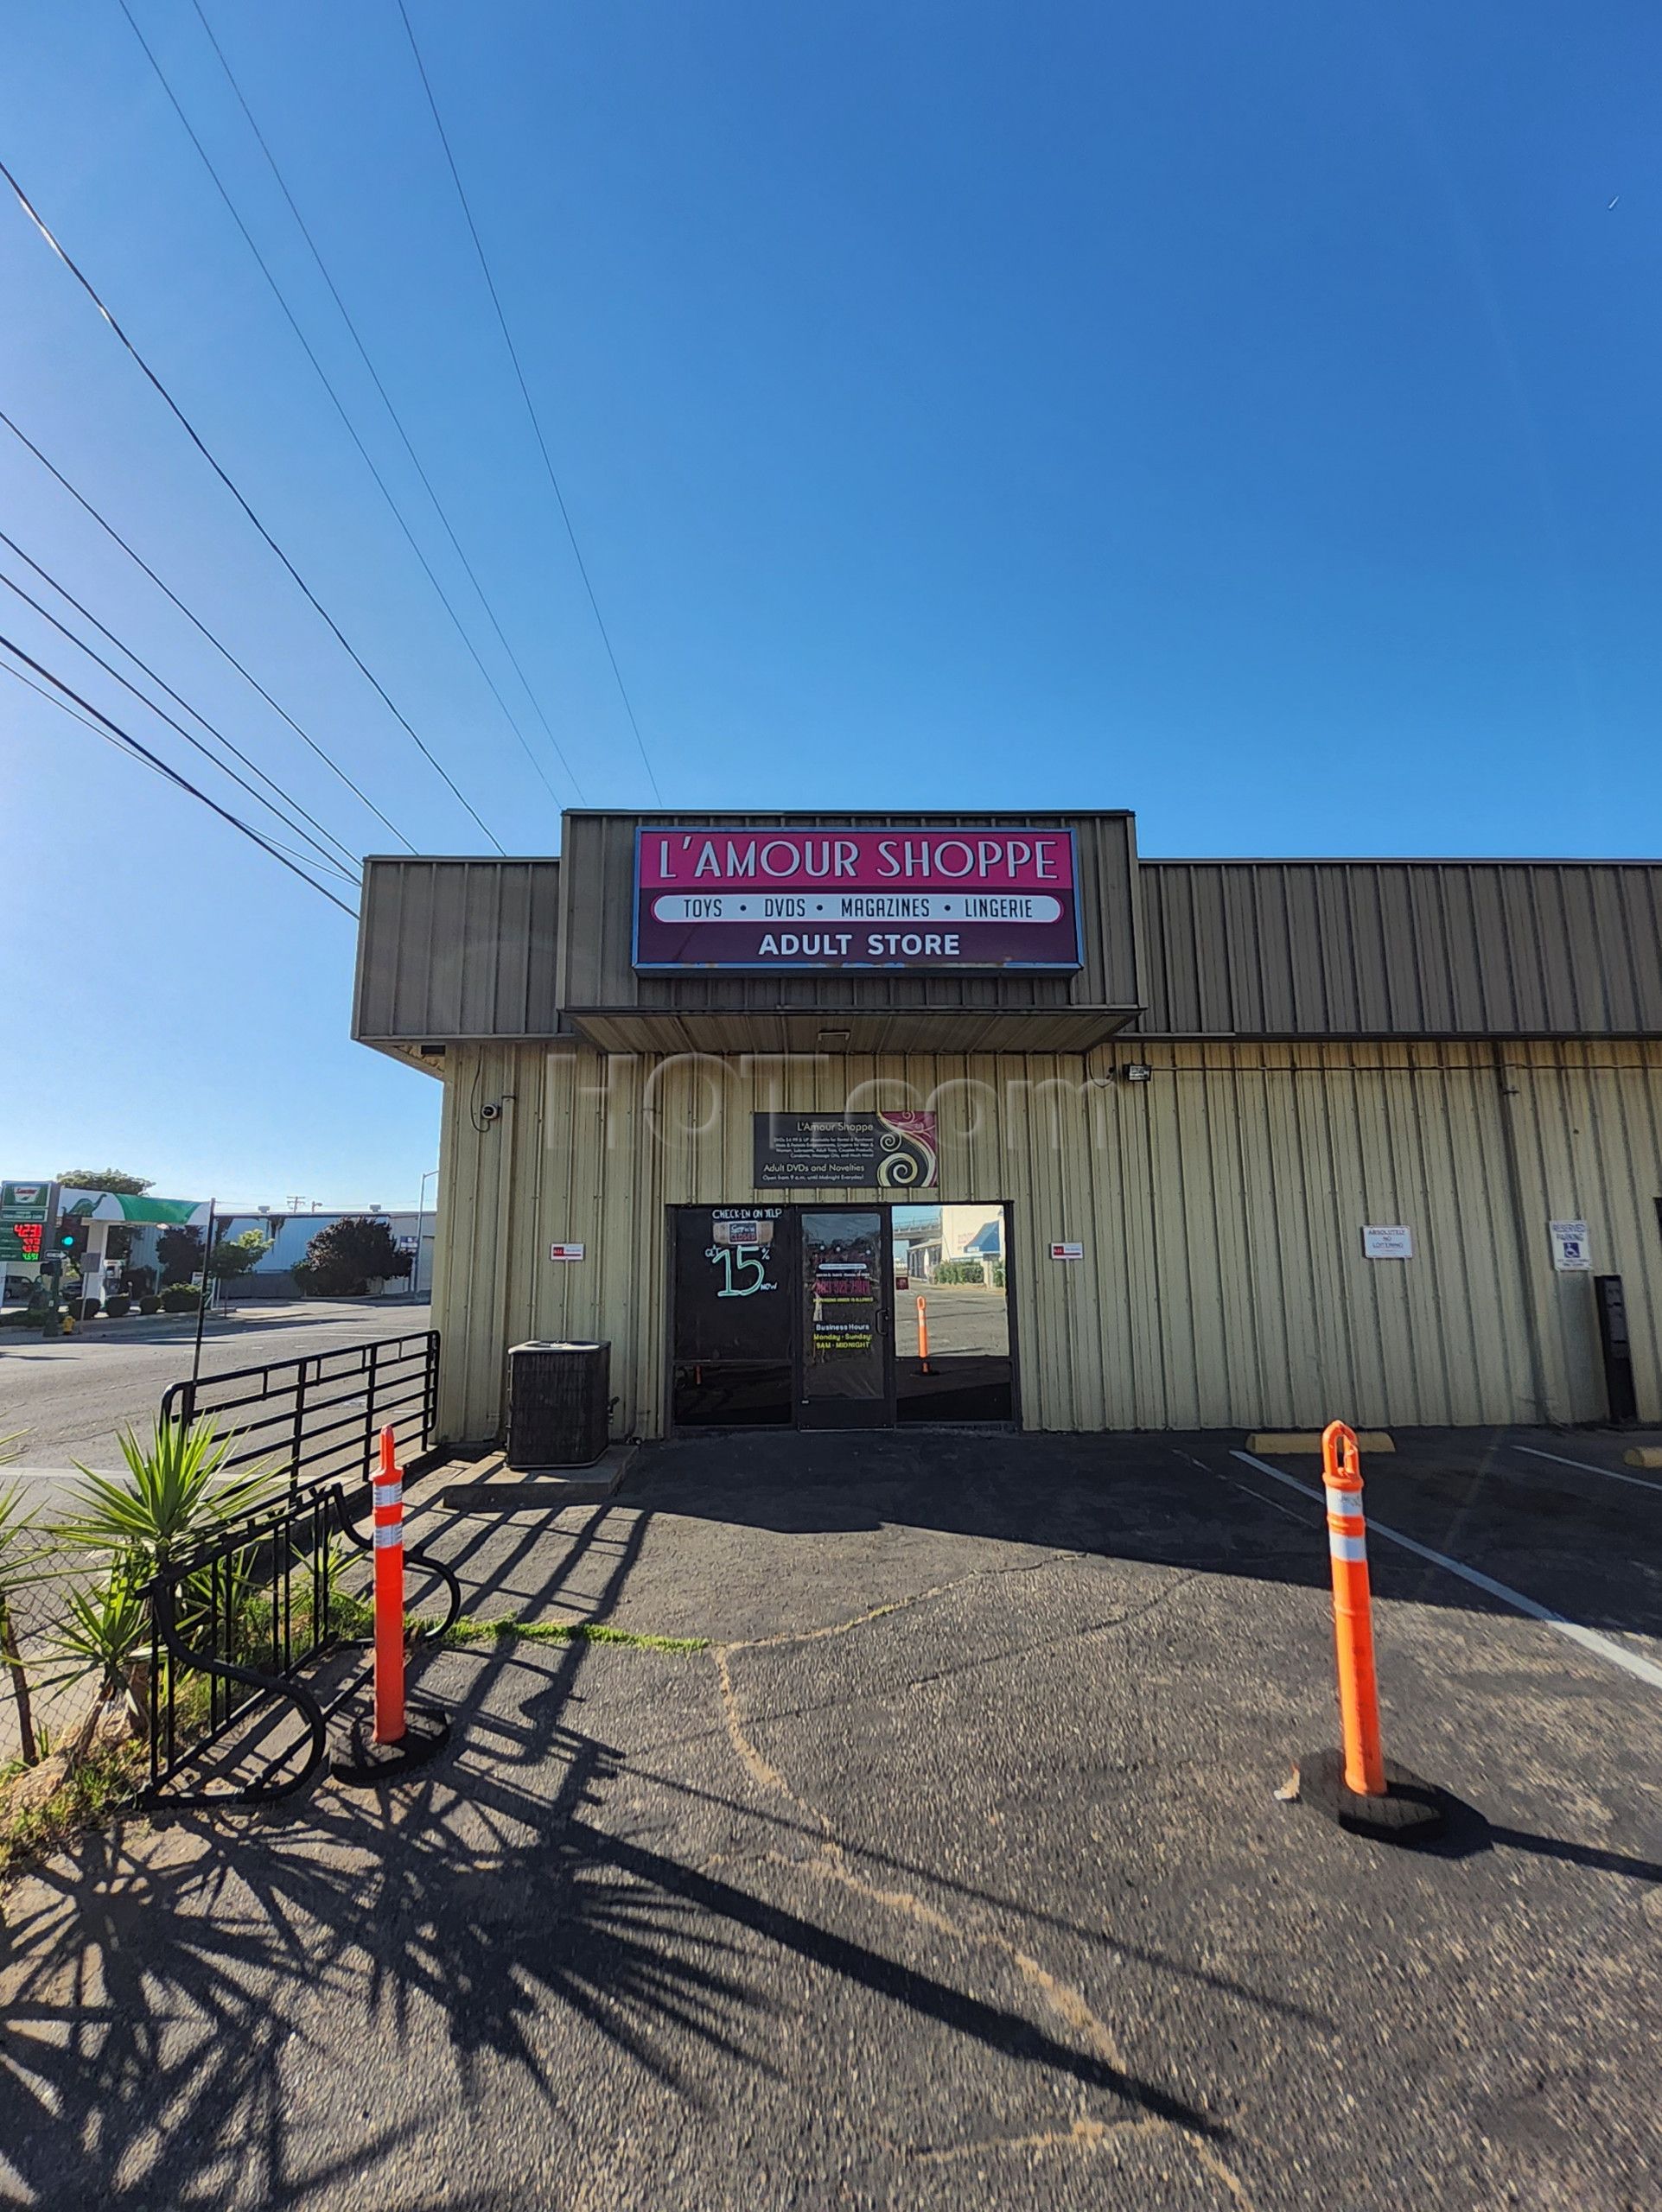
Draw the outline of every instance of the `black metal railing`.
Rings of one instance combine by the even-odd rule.
[[[373,1542],[354,1526],[345,1484],[336,1480],[290,1490],[277,1502],[243,1516],[173,1559],[145,1586],[150,1627],[148,1672],[134,1683],[149,1730],[149,1785],[143,1802],[152,1808],[270,1802],[304,1788],[327,1756],[327,1723],[334,1708],[358,1688],[360,1669],[332,1692],[304,1674],[332,1650],[363,1643],[364,1601],[345,1586],[353,1577],[354,1554],[369,1555]],[[427,1633],[442,1637],[460,1614],[461,1587],[450,1567],[416,1548],[405,1548],[406,1569],[448,1586],[447,1612]],[[223,1754],[220,1778],[208,1781],[215,1752]],[[199,1770],[194,1787],[180,1780],[188,1767]]]
[[[436,1419],[439,1335],[431,1330],[174,1383],[164,1392],[160,1408],[162,1421],[190,1425],[201,1419],[233,1439],[225,1465],[227,1471],[266,1463],[286,1471],[292,1486],[307,1487],[338,1481],[348,1485],[368,1481],[382,1427],[394,1427],[401,1460],[414,1457],[431,1446]]]

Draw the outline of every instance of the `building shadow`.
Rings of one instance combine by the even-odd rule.
[[[618,1495],[617,1504],[793,1536],[903,1528],[1327,1589],[1329,1575],[1322,1503],[1233,1456],[1239,1434],[1050,1434],[919,1429],[839,1433],[736,1432],[682,1438],[643,1447]],[[1608,1478],[1519,1457],[1511,1431],[1428,1432],[1399,1439],[1396,1455],[1372,1459],[1365,1470],[1369,1514],[1377,1529],[1368,1553],[1376,1596],[1516,1618],[1508,1603],[1376,1532],[1380,1522],[1589,1627],[1662,1638],[1662,1581],[1635,1553],[1633,1491]],[[1296,1478],[1319,1492],[1319,1465],[1312,1457]]]

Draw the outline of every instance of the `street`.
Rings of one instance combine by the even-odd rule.
[[[195,1329],[194,1315],[139,1320],[94,1320],[70,1338],[51,1341],[10,1329],[0,1335],[0,1436],[19,1433],[18,1465],[4,1477],[68,1468],[74,1460],[103,1471],[122,1465],[117,1431],[130,1426],[147,1433],[166,1386],[190,1373]],[[379,1338],[427,1330],[430,1308],[399,1300],[369,1299],[247,1306],[204,1325],[202,1372],[207,1374],[292,1359]]]

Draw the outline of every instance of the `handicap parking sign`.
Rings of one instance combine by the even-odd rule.
[[[1584,1221],[1553,1221],[1549,1223],[1555,1269],[1559,1272],[1575,1272],[1589,1271],[1592,1266],[1588,1227]]]

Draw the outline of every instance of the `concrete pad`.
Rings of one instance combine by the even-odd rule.
[[[1320,1455],[1322,1441],[1321,1431],[1302,1432],[1262,1432],[1248,1435],[1245,1449],[1268,1456],[1291,1456]],[[1379,1454],[1393,1452],[1396,1447],[1391,1434],[1382,1431],[1356,1431],[1359,1451],[1364,1453]]]
[[[611,1446],[595,1465],[586,1469],[513,1470],[507,1466],[505,1454],[499,1452],[470,1465],[464,1478],[443,1479],[438,1494],[440,1505],[464,1511],[513,1512],[533,1506],[557,1512],[570,1506],[597,1503],[614,1494],[639,1447],[621,1444]]]

